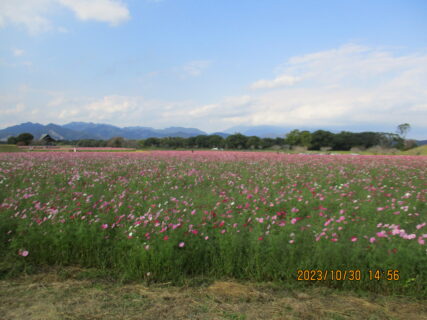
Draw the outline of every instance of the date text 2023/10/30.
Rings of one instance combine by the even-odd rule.
[[[399,270],[395,269],[382,270],[378,269],[374,270],[368,270],[363,272],[359,269],[349,270],[333,269],[329,270],[309,269],[304,270],[297,270],[297,281],[325,281],[329,280],[336,281],[359,281],[363,279],[376,280],[381,280],[396,281],[400,280]]]

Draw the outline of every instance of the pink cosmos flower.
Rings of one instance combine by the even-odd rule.
[[[376,238],[375,237],[371,237],[369,240],[370,243],[374,243],[376,240]]]
[[[419,236],[421,237],[418,237],[418,242],[420,245],[424,245],[425,243],[425,239],[424,241],[423,237]]]
[[[351,241],[354,242],[355,242],[359,239],[357,237],[353,236],[352,238],[351,236]]]
[[[180,242],[179,245],[180,248],[182,248],[186,245],[185,244],[184,242]]]
[[[418,230],[424,227],[425,225],[426,227],[426,222],[419,224],[416,226],[417,231]]]
[[[25,257],[29,255],[29,251],[25,250],[21,250],[21,248],[18,253],[19,255]]]
[[[333,220],[332,219],[328,219],[324,224],[324,226],[328,226]]]
[[[292,224],[295,224],[298,220],[296,218],[292,218],[291,221]]]
[[[108,228],[108,224],[102,224],[101,227],[103,229],[107,229]]]
[[[382,232],[378,232],[376,233],[377,237],[381,238],[386,237],[386,235],[385,231],[380,231]]]

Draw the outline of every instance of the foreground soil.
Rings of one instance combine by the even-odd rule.
[[[420,300],[404,297],[389,297],[371,294],[359,294],[323,288],[300,290],[286,289],[273,284],[240,283],[229,281],[207,283],[190,286],[174,287],[167,284],[146,285],[134,283],[130,284],[119,284],[103,280],[87,279],[83,270],[68,270],[64,272],[50,271],[35,275],[0,281],[0,320],[17,319],[41,319],[45,320],[56,319],[235,319],[408,319],[427,319],[427,300]]]

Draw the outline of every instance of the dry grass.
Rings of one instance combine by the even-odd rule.
[[[422,145],[424,146],[420,146],[413,149],[411,149],[407,151],[403,152],[403,154],[408,155],[427,155],[427,145]]]
[[[79,280],[80,271],[76,269],[69,271],[66,280],[57,273],[53,272],[0,281],[0,320],[17,319],[41,319],[45,320],[56,319],[148,319],[313,319],[427,319],[427,301],[413,300],[402,297],[388,297],[372,295],[368,297],[361,297],[352,293],[317,288],[304,291],[295,291],[270,284],[257,284],[229,282],[215,282],[209,286],[187,287],[175,287],[160,285],[148,287],[137,283],[123,285],[97,280]]]

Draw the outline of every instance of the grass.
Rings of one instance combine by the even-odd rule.
[[[295,290],[268,283],[262,283],[227,281],[219,281],[199,286],[185,286],[177,287],[161,284],[149,286],[134,282],[125,284],[89,279],[81,279],[80,274],[87,272],[77,268],[66,268],[59,272],[53,269],[39,274],[0,281],[0,318],[5,320],[70,319],[88,320],[97,319],[122,319],[126,320],[139,319],[296,319],[361,319],[395,320],[400,319],[411,320],[427,318],[426,300],[418,300],[402,297],[390,297],[373,294],[360,295],[353,292],[339,291],[323,288],[308,288],[304,290]]]
[[[422,155],[426,156],[427,154],[427,145],[422,145],[424,146],[420,146],[413,149],[411,149],[407,151],[403,152],[403,154],[410,155]]]
[[[0,144],[0,153],[5,152],[23,152],[16,145],[4,144]]]

